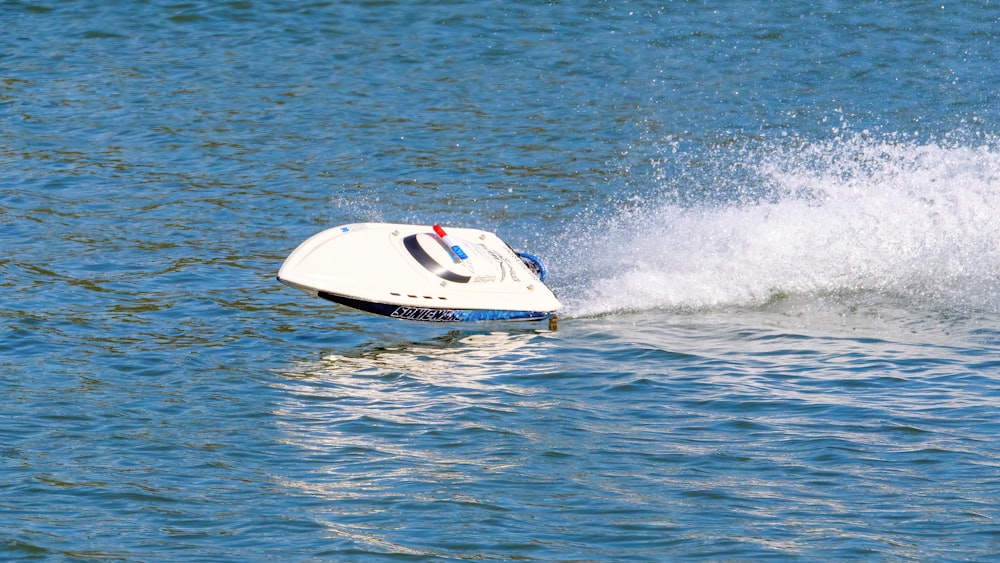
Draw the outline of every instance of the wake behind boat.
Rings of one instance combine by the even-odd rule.
[[[380,223],[356,223],[328,229],[308,238],[290,254],[279,270],[278,279],[288,285],[329,301],[371,313],[399,319],[435,322],[502,320],[541,320],[553,317],[560,303],[544,282],[546,272],[540,260],[529,254],[518,254],[493,233],[475,229],[457,228],[446,231],[438,225],[429,226]]]

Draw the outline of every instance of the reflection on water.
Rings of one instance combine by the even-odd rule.
[[[333,539],[368,551],[433,555],[385,528],[385,514],[421,513],[423,525],[411,520],[409,537],[450,525],[443,520],[463,510],[492,518],[496,494],[483,492],[482,483],[497,483],[536,463],[531,452],[545,451],[550,438],[539,434],[535,425],[552,407],[541,384],[555,368],[550,349],[556,336],[542,331],[506,332],[474,332],[455,330],[426,342],[373,343],[351,350],[328,353],[316,361],[298,363],[285,370],[279,384],[284,400],[275,414],[286,441],[301,450],[293,468],[276,481],[291,494],[304,494],[319,500],[330,509],[317,517]]]
[[[291,367],[283,374],[296,380],[305,381],[317,378],[355,387],[361,379],[409,377],[438,385],[476,386],[498,375],[512,371],[532,373],[544,367],[544,351],[554,334],[544,331],[502,332],[472,332],[465,330],[455,330],[424,342],[371,343],[343,353],[331,353],[314,362],[302,362]]]
[[[425,437],[440,432],[509,432],[492,420],[521,406],[539,404],[538,375],[554,371],[554,362],[545,353],[555,335],[545,332],[472,332],[456,330],[427,342],[416,343],[370,344],[348,352],[327,354],[317,361],[298,363],[283,373],[287,377],[279,385],[286,400],[277,414],[290,440],[306,449],[325,450],[332,448],[385,455],[424,456],[412,444],[400,445],[415,433]],[[423,440],[427,457],[439,462],[445,460],[438,440]]]

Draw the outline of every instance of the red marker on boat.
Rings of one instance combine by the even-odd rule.
[[[453,241],[449,237],[441,226],[437,224],[433,225],[433,230],[454,253],[459,259],[464,260],[468,259],[467,254]]]

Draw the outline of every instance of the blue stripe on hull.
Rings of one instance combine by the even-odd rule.
[[[317,296],[330,301],[367,312],[388,317],[409,320],[429,322],[458,322],[512,320],[544,320],[551,317],[552,313],[524,311],[426,308],[396,305],[364,301],[320,291]]]

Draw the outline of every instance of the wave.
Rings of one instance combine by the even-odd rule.
[[[656,309],[691,310],[731,307],[757,307],[788,298],[856,300],[861,298],[891,301],[903,307],[936,308],[962,312],[1000,312],[1000,152],[992,141],[977,145],[876,139],[861,134],[824,142],[799,142],[735,149],[718,149],[712,158],[699,158],[715,169],[699,182],[692,173],[664,177],[648,194],[633,197],[605,217],[584,219],[581,228],[568,229],[555,251],[554,261],[564,283],[556,284],[570,317]]]

